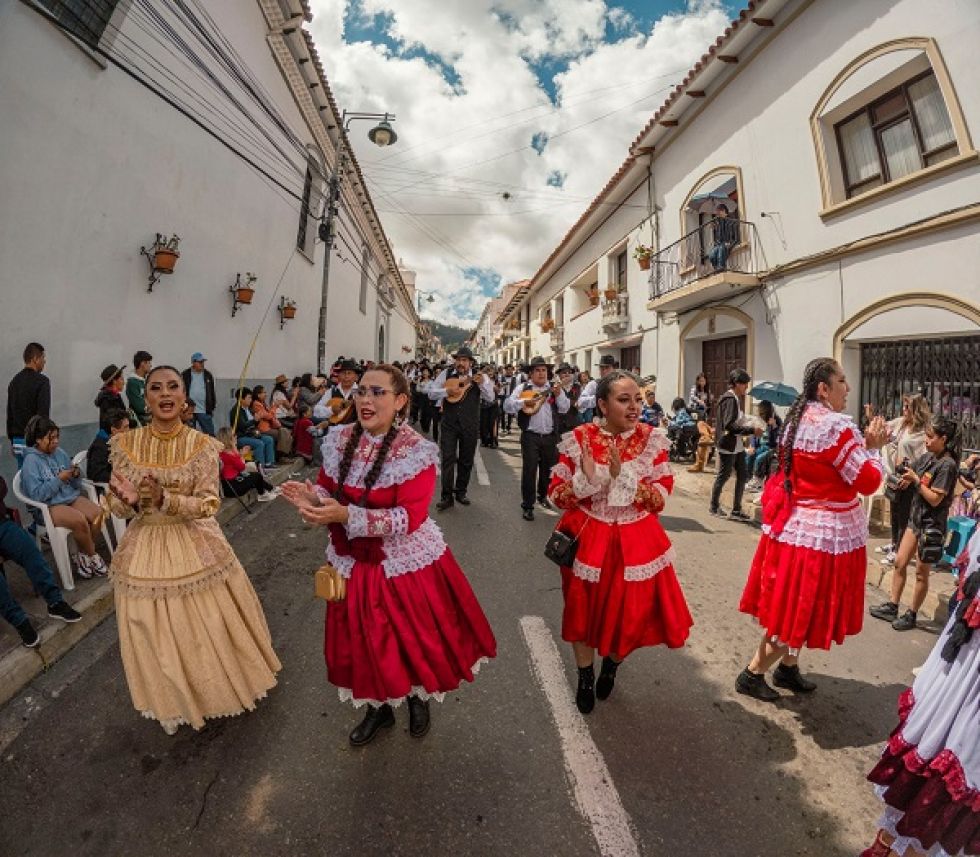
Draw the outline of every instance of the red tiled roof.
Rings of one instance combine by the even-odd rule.
[[[606,198],[627,172],[636,159],[635,150],[639,144],[666,114],[693,80],[731,39],[736,32],[750,17],[756,8],[766,0],[748,0],[747,5],[713,43],[689,71],[680,84],[675,87],[661,106],[653,115],[631,144],[629,154],[622,164],[564,236],[531,279],[532,286],[536,282],[539,276],[560,254],[572,240],[576,233],[588,218]]]

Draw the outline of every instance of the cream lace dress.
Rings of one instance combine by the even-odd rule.
[[[145,717],[157,720],[170,734],[182,723],[200,729],[207,718],[232,716],[251,709],[276,683],[275,675],[281,668],[258,597],[214,517],[220,505],[218,441],[184,426],[167,436],[148,426],[112,438],[110,458],[115,471],[136,485],[148,474],[156,477],[165,489],[162,509],[140,513],[110,494],[104,502],[114,514],[132,519],[111,564],[121,655],[133,704]]]

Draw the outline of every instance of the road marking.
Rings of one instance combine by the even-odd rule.
[[[526,616],[519,621],[536,677],[546,696],[560,737],[566,773],[580,812],[590,824],[602,857],[639,857],[639,849],[631,827],[630,819],[623,806],[603,757],[594,742],[582,717],[576,709],[555,642],[542,617]]]
[[[479,448],[477,448],[474,459],[478,484],[482,486],[490,486],[490,481],[489,476],[480,453]]]

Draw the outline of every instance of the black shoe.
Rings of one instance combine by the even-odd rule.
[[[729,520],[741,522],[751,522],[752,519],[743,511],[740,509],[732,511],[728,516]]]
[[[381,728],[389,728],[395,725],[395,718],[391,706],[386,703],[379,707],[370,706],[362,721],[350,734],[349,739],[351,744],[355,746],[362,746],[371,742]]]
[[[815,690],[817,686],[815,683],[803,677],[799,669],[798,665],[790,666],[781,664],[774,670],[773,677],[773,684],[780,687],[799,693],[809,693]]]
[[[552,510],[556,509],[547,497],[538,498],[538,502],[541,507],[547,510]]]
[[[522,512],[522,516],[525,521],[535,521],[533,509],[524,509]]]
[[[63,600],[57,603],[48,607],[48,617],[61,620],[67,623],[74,623],[80,621],[82,616]]]
[[[25,619],[24,621],[15,627],[22,640],[23,645],[28,648],[32,648],[37,646],[39,642],[39,636],[37,632],[34,628],[29,619]]]
[[[917,625],[917,613],[911,609],[906,611],[903,615],[891,623],[893,629],[897,631],[906,631],[915,629]]]
[[[709,514],[716,517],[723,518],[727,518],[729,517],[728,513],[724,511],[721,507],[717,507],[713,508],[709,508]]]
[[[604,657],[602,663],[600,673],[596,682],[595,691],[596,697],[600,700],[604,700],[609,697],[613,689],[616,676],[616,672],[621,662],[617,662],[609,657]]]
[[[754,674],[746,668],[738,675],[736,682],[736,691],[762,701],[771,702],[780,699],[780,694],[768,685],[763,674]]]
[[[436,509],[441,512],[453,507],[454,503],[454,499],[450,497],[448,498],[442,498],[436,505]]]
[[[430,725],[430,711],[428,701],[423,700],[416,696],[409,696],[407,701],[409,710],[409,732],[412,737],[419,738],[423,737],[429,731]]]
[[[455,494],[455,501],[464,506],[468,506],[471,505],[471,502],[465,493],[460,494]]]
[[[584,668],[578,668],[578,685],[576,695],[576,704],[579,711],[584,714],[588,714],[593,710],[595,702],[595,680],[594,669],[591,665]]]
[[[879,605],[870,607],[869,612],[872,617],[893,623],[898,617],[898,604],[889,601]]]

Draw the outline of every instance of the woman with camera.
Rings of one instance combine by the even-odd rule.
[[[911,486],[900,488],[901,476],[897,471],[905,465],[915,461],[925,452],[925,431],[932,417],[929,406],[922,394],[904,395],[902,401],[902,415],[888,423],[889,441],[884,450],[883,461],[886,473],[886,496],[890,503],[891,544],[877,550],[884,553],[883,564],[894,564],[901,538],[908,525],[914,491]],[[873,415],[867,406],[866,413],[869,418]]]
[[[959,428],[955,420],[937,415],[926,430],[926,452],[910,465],[901,466],[897,474],[900,478],[899,489],[910,488],[913,494],[909,522],[899,544],[893,574],[890,600],[869,609],[873,617],[890,622],[895,630],[904,631],[916,628],[918,611],[927,596],[932,565],[941,558],[947,518],[959,472],[960,446]],[[918,556],[915,581],[910,608],[900,618],[897,611],[906,582],[908,565],[916,552]]]

